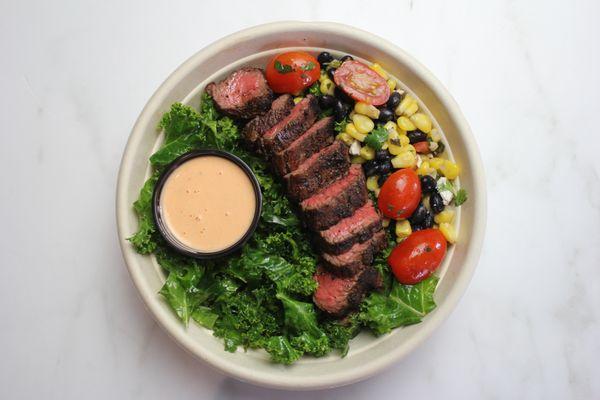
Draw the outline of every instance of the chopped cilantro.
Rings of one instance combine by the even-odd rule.
[[[299,68],[304,71],[309,71],[313,70],[316,66],[312,61],[310,61],[304,65]]]
[[[280,73],[283,74],[289,73],[294,71],[291,65],[286,64],[282,64],[280,61],[276,60],[274,64],[275,69]]]
[[[382,126],[378,125],[371,133],[367,135],[364,141],[368,146],[376,150],[380,150],[387,139],[389,134],[387,130]]]
[[[454,199],[454,202],[456,206],[459,206],[466,202],[468,198],[468,194],[466,190],[462,188],[458,190]]]
[[[349,121],[347,118],[346,118],[341,121],[335,123],[334,130],[339,133],[344,132]]]

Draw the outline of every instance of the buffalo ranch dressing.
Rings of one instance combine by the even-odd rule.
[[[161,191],[160,200],[161,213],[166,226],[176,239],[188,247],[201,252],[214,252],[226,249],[237,242],[250,229],[257,205],[252,182],[241,167],[226,158],[215,156],[199,156],[183,163],[169,175]]]

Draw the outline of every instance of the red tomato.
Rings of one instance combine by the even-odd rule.
[[[393,273],[398,281],[403,284],[415,284],[429,277],[439,266],[445,256],[447,247],[446,241],[442,233],[437,229],[426,229],[413,233],[407,238],[393,249],[388,259],[388,263],[391,268]]]
[[[360,101],[377,106],[386,103],[390,95],[390,89],[385,79],[362,62],[351,60],[347,60],[334,72],[334,82],[339,86],[350,96],[356,101]]]
[[[421,198],[421,187],[420,180],[415,171],[409,168],[401,169],[390,175],[381,188],[378,198],[378,205],[380,210],[386,217],[397,220],[409,217],[416,210]]]
[[[301,91],[310,86],[320,78],[320,65],[314,57],[305,52],[287,52],[275,56],[268,64],[266,68],[266,77],[269,85],[274,92],[281,93],[299,94]]]
[[[427,141],[423,141],[423,142],[414,143],[413,146],[415,149],[417,153],[424,154],[429,153],[429,144]]]

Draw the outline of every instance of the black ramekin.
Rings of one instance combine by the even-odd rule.
[[[243,160],[232,154],[224,151],[212,149],[202,149],[185,153],[169,164],[159,178],[155,187],[153,194],[153,216],[158,230],[169,246],[178,252],[184,255],[199,259],[213,259],[222,257],[230,254],[241,248],[253,234],[258,224],[262,208],[262,194],[259,183],[255,175],[251,169]],[[162,217],[160,202],[162,189],[167,179],[174,170],[187,161],[202,156],[215,156],[224,158],[233,162],[243,170],[251,181],[254,191],[256,202],[256,208],[252,222],[247,232],[235,243],[229,247],[215,252],[201,252],[187,246],[179,241],[168,229]]]

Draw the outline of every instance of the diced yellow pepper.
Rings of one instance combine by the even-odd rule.
[[[447,209],[434,216],[434,219],[435,223],[439,224],[446,223],[450,223],[453,221],[455,213],[454,210],[448,209]]]
[[[442,223],[439,225],[439,229],[447,241],[448,242],[452,244],[457,242],[457,234],[453,226],[449,223]]]

